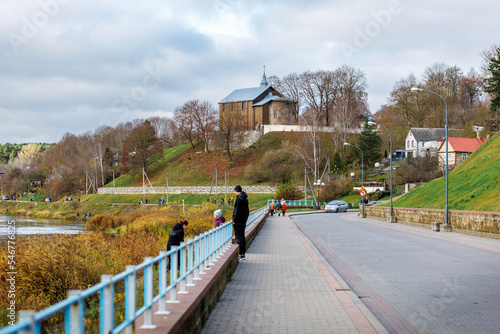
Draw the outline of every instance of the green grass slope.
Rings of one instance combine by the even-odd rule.
[[[500,212],[500,135],[496,134],[449,174],[449,210],[490,211]],[[394,202],[394,207],[424,208],[444,209],[445,205],[445,178],[443,177],[423,185],[403,196]]]
[[[211,185],[216,166],[218,171],[218,185],[224,185],[224,170],[228,171],[227,180],[229,185],[237,183],[252,186],[252,182],[244,178],[244,172],[248,164],[259,160],[267,151],[281,148],[287,141],[295,144],[299,142],[301,134],[288,132],[272,132],[265,135],[247,149],[232,152],[234,162],[230,161],[226,152],[218,151],[207,153],[203,152],[203,144],[199,143],[194,150],[187,144],[174,147],[167,149],[152,160],[147,172],[149,179],[154,186],[164,186],[167,173],[169,174],[169,186],[204,186]],[[116,179],[114,184],[118,187],[129,186],[142,186],[142,169],[135,169]],[[113,183],[111,182],[105,187],[113,187]]]

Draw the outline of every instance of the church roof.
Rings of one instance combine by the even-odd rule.
[[[275,96],[271,94],[273,93],[269,93],[265,98],[258,102],[254,104],[253,103],[253,107],[257,106],[261,106],[271,101],[291,101],[287,98],[285,97]]]
[[[218,103],[240,102],[247,101],[252,101],[258,97],[265,91],[272,86],[268,85],[267,86],[261,87],[257,87],[241,89],[234,90],[232,93],[227,96],[222,100]]]

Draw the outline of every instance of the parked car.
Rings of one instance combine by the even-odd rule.
[[[382,202],[380,201],[371,201],[366,204],[368,206],[376,204]]]
[[[2,197],[2,200],[9,200],[9,196],[6,195]]]
[[[341,200],[336,200],[328,203],[325,207],[325,212],[338,212],[340,211],[347,212],[348,208],[348,207],[347,203]]]

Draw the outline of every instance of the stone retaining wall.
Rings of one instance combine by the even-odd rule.
[[[485,233],[494,235],[500,238],[500,212],[494,212],[466,211],[458,210],[449,210],[449,221],[454,231],[457,229],[461,232],[469,232],[473,234],[478,234]],[[443,209],[429,209],[407,208],[392,208],[397,222],[407,222],[422,225],[430,225],[434,222],[439,222],[444,223],[445,217],[445,213]],[[390,216],[389,207],[367,206],[365,212],[367,216],[379,217],[388,220]]]
[[[162,187],[121,187],[109,188],[98,188],[98,194],[155,194],[162,195],[164,191],[168,191]],[[191,193],[200,194],[210,194],[211,186],[181,186],[179,187],[169,187],[168,190],[169,194]],[[243,190],[248,193],[260,193],[275,194],[277,187],[273,186],[242,186]],[[211,193],[213,194],[217,193],[222,195],[225,191],[225,186],[219,186],[217,187],[213,186]],[[227,186],[227,192],[233,194],[235,185]],[[303,187],[296,187],[300,190],[303,190]]]

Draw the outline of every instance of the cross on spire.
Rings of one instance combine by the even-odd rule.
[[[260,88],[261,87],[263,88],[268,86],[269,85],[267,80],[265,72],[265,67],[266,67],[264,64],[263,69],[264,69],[262,79],[260,84]]]

